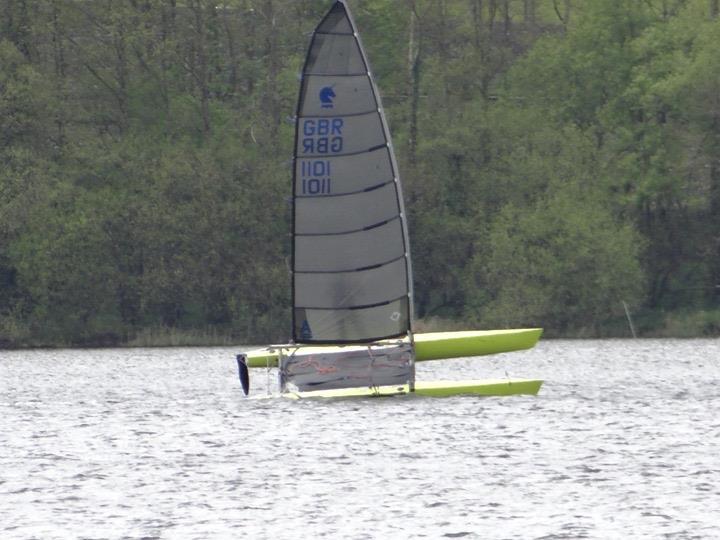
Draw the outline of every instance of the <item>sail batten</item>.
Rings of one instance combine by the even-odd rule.
[[[350,273],[371,270],[382,267],[401,260],[405,258],[405,254],[398,257],[395,257],[385,262],[362,267],[342,270],[313,270],[315,271],[307,270],[296,270],[295,273],[298,274],[323,274],[346,273]]]
[[[312,118],[316,117],[329,118],[343,118],[355,116],[361,116],[373,114],[377,114],[377,109],[373,109],[371,110],[363,111],[354,113],[350,113],[339,115],[330,114],[322,115],[316,115],[318,114],[310,115],[300,115],[300,118]]]
[[[336,1],[313,34],[304,67],[296,116],[293,211],[293,340],[297,343],[339,343],[368,342],[407,334],[411,329],[412,294],[407,228],[398,173],[382,105],[352,18],[344,2]]]
[[[390,181],[382,182],[363,189],[345,193],[338,193],[319,195],[315,196],[309,195],[303,195],[295,196],[299,199],[304,198],[313,198],[336,197],[341,197],[349,195],[354,195],[362,193],[366,193],[378,189],[382,188],[391,183],[395,181],[393,180]]]
[[[359,72],[355,73],[337,74],[331,76],[335,77],[356,77],[367,76],[367,72]],[[321,73],[316,73],[311,72],[307,73],[303,73],[303,77],[314,76],[322,77],[323,76],[328,76],[327,74]]]
[[[346,153],[340,154],[328,155],[324,157],[349,157],[361,155],[370,153],[383,148],[387,148],[387,144],[385,143],[368,148]]]
[[[378,307],[385,306],[394,302],[404,299],[405,295],[400,296],[400,297],[370,304],[359,305],[355,306],[337,307],[308,306],[298,306],[299,309],[326,310],[361,310]]]

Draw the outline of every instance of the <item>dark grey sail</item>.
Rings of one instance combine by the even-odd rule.
[[[293,212],[293,337],[295,343],[358,343],[405,335],[411,330],[412,299],[410,258],[406,223],[399,177],[387,125],[377,91],[351,15],[345,1],[336,1],[314,32],[303,71],[296,125]]]

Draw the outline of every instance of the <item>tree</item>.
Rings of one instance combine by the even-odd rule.
[[[486,325],[504,327],[522,325],[543,326],[560,335],[583,329],[597,335],[603,322],[622,312],[622,301],[632,302],[640,298],[642,290],[642,273],[638,260],[640,242],[637,233],[629,226],[616,223],[608,210],[576,185],[554,192],[530,208],[522,208],[512,205],[505,207],[494,223],[489,236],[489,258],[482,262],[487,286],[483,299],[484,307],[476,311],[476,316]]]

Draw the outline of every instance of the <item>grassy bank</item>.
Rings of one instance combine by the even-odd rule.
[[[237,339],[226,333],[220,332],[214,329],[196,330],[184,330],[173,328],[162,327],[145,329],[123,344],[127,347],[174,347],[197,346],[229,346],[237,344]]]
[[[690,338],[703,337],[720,337],[720,309],[715,310],[680,311],[657,314],[648,314],[647,319],[643,316],[639,319],[642,337]],[[660,324],[656,324],[657,319],[661,320]]]
[[[143,329],[134,335],[123,338],[117,334],[107,335],[99,335],[77,341],[66,339],[50,339],[46,337],[33,336],[26,332],[18,332],[14,334],[0,334],[0,349],[49,348],[89,348],[124,347],[136,348],[147,347],[195,347],[230,346],[248,342],[232,335],[212,328],[204,329],[182,329],[166,327],[155,327]]]
[[[146,328],[123,340],[108,340],[106,335],[78,343],[62,340],[36,339],[24,332],[0,335],[0,349],[85,347],[190,347],[233,346],[249,341],[213,328],[197,329],[181,329],[166,327]],[[720,309],[706,310],[662,312],[656,311],[641,311],[630,314],[637,338],[687,338],[720,337]],[[573,339],[630,338],[632,334],[627,317],[623,316],[605,322],[600,325],[563,331],[545,327],[544,339],[568,338]],[[415,328],[416,333],[451,331],[489,328],[484,325],[461,320],[433,317],[416,321]],[[258,342],[263,340],[256,339],[251,341]]]
[[[689,338],[720,337],[720,309],[713,310],[681,310],[669,312],[644,310],[629,314],[637,338]],[[562,330],[545,327],[543,337],[547,339],[560,338],[579,339],[626,338],[634,337],[627,316],[623,315],[591,327],[584,327]],[[488,327],[481,324],[474,324],[459,320],[434,317],[417,321],[415,330],[419,333],[424,332],[451,331],[467,329],[484,329]]]

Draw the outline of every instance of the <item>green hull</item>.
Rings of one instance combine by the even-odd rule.
[[[420,333],[414,335],[416,361],[424,361],[477,356],[508,352],[532,348],[538,341],[542,333],[542,328],[524,329]],[[287,345],[277,346],[254,350],[247,352],[247,366],[252,367],[277,367],[278,351],[282,350],[286,355],[295,349]],[[341,346],[331,346],[327,347],[312,347],[320,351],[327,352],[343,350]],[[307,352],[310,347],[303,347]]]
[[[421,396],[438,397],[448,397],[462,395],[499,396],[520,395],[537,395],[543,381],[539,380],[517,379],[494,379],[488,380],[434,381],[416,382],[414,393]],[[318,391],[312,391],[283,394],[283,397],[294,399],[321,398],[377,397],[382,396],[405,395],[411,394],[408,387],[385,386],[373,388],[352,388]]]

